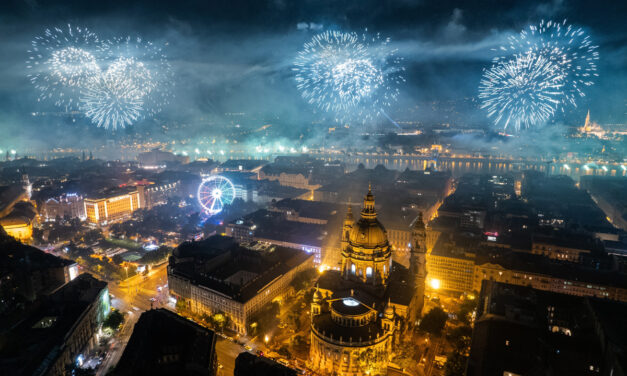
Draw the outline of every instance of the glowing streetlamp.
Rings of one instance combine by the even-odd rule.
[[[269,341],[269,336],[266,334],[264,337],[264,342],[267,344]]]
[[[441,285],[441,281],[438,279],[432,278],[434,279],[430,279],[429,284],[432,289],[436,290],[440,289]]]

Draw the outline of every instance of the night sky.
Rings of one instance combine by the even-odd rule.
[[[294,127],[316,120],[316,115],[296,90],[291,67],[298,50],[315,34],[325,30],[335,30],[376,33],[390,38],[404,60],[406,83],[402,86],[399,100],[388,112],[397,120],[416,120],[425,124],[445,122],[446,118],[437,112],[426,110],[431,102],[471,100],[477,96],[477,87],[483,68],[489,67],[495,48],[505,43],[506,38],[543,19],[564,20],[584,28],[599,47],[598,80],[577,107],[556,118],[557,123],[580,123],[589,108],[599,123],[627,123],[627,27],[627,1],[424,1],[404,0],[292,1],[285,0],[215,1],[87,1],[2,1],[0,7],[0,46],[3,51],[0,61],[0,128],[16,143],[33,142],[43,132],[58,139],[81,132],[105,139],[116,136],[101,130],[92,130],[88,120],[82,119],[69,123],[43,121],[29,114],[38,111],[54,111],[54,107],[36,101],[38,93],[27,79],[25,65],[30,41],[49,27],[71,24],[88,27],[103,39],[119,36],[139,36],[160,43],[166,43],[176,83],[174,100],[159,116],[160,121],[191,123],[210,117],[220,118],[226,112],[244,112],[270,118],[275,116]],[[481,111],[464,107],[466,126],[487,126],[489,122]],[[160,125],[150,122],[138,127],[149,130]],[[42,145],[50,141],[39,139]]]

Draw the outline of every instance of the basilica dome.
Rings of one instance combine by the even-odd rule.
[[[349,235],[349,245],[366,248],[373,248],[384,247],[388,245],[388,240],[386,231],[382,224],[375,218],[368,219],[364,218],[360,218],[353,226]]]

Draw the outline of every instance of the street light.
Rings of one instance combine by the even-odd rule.
[[[430,280],[429,283],[432,289],[436,290],[440,289],[441,285],[441,281],[438,279],[433,278],[433,279]]]
[[[267,344],[269,340],[269,336],[266,334],[264,337],[264,342]]]

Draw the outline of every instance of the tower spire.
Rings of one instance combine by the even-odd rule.
[[[372,193],[371,184],[369,183],[368,193],[367,194],[364,198],[364,202],[363,207],[361,214],[363,218],[376,218],[375,203],[374,196]]]

